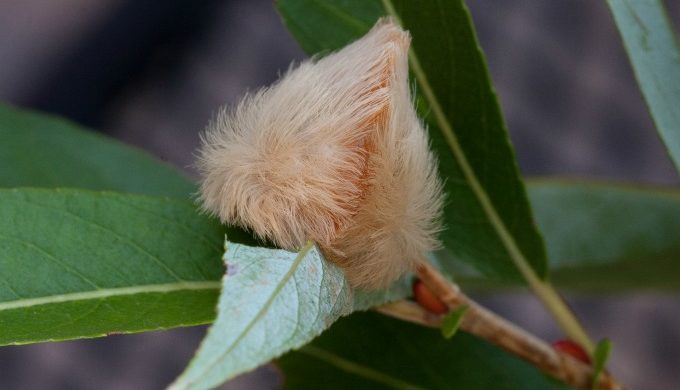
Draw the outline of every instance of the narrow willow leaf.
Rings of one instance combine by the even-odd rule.
[[[662,0],[607,0],[631,62],[638,82],[658,131],[666,146],[671,157],[680,172],[680,49],[676,34],[665,10]]]
[[[460,332],[448,342],[444,342],[436,330],[370,313],[356,313],[340,320],[310,344],[297,351],[289,353],[276,362],[284,374],[284,389],[339,389],[405,389],[508,390],[512,389],[535,390],[568,389],[565,385],[555,382],[534,367],[491,345],[464,332]]]
[[[195,190],[194,186],[188,179],[170,166],[155,159],[142,151],[87,130],[67,120],[0,104],[0,178],[0,187],[72,187],[181,197],[186,199]]]
[[[172,384],[171,389],[206,389],[214,387],[239,374],[250,370],[292,349],[298,348],[312,340],[341,316],[409,295],[408,283],[399,283],[393,288],[385,291],[366,293],[352,291],[340,268],[325,261],[316,247],[311,242],[298,253],[281,250],[253,247],[227,242],[224,257],[227,268],[219,303],[217,318],[186,371]]]
[[[145,196],[76,190],[0,189],[0,345],[39,342],[101,336],[111,333],[136,332],[208,323],[212,320],[220,286],[219,280],[223,272],[220,257],[224,230],[218,223],[198,213],[193,202]]]
[[[486,275],[505,280],[521,280],[520,272],[545,277],[547,273],[546,257],[542,241],[533,223],[526,195],[496,98],[468,11],[461,0],[441,2],[430,1],[350,0],[340,1],[296,0],[279,0],[277,5],[285,23],[309,54],[336,49],[365,33],[379,17],[389,14],[397,16],[413,36],[410,62],[413,75],[417,83],[418,101],[429,126],[431,137],[440,162],[440,173],[444,181],[449,200],[445,209],[445,222],[447,229],[442,235],[445,245],[460,259],[469,263]]]
[[[553,272],[552,279],[560,286],[596,289],[651,288],[680,289],[680,264],[677,260],[680,255],[680,190],[649,188],[589,182],[563,181],[536,181],[530,188],[530,196],[536,212],[537,223],[544,233]]]
[[[612,342],[608,339],[602,339],[596,346],[593,356],[593,369],[592,388],[595,389],[601,375],[606,366],[607,361],[610,355],[612,347]]]
[[[680,289],[680,264],[677,260],[680,256],[680,189],[637,187],[621,184],[576,180],[543,179],[530,181],[529,192],[538,225],[544,233],[551,265],[551,279],[561,287],[608,291],[633,288]],[[492,287],[497,284],[482,280],[473,270],[460,268],[455,271],[458,281],[467,286]],[[445,252],[438,256],[448,256]]]
[[[461,306],[455,310],[450,313],[446,315],[442,321],[441,330],[442,334],[446,339],[450,339],[456,334],[461,323],[464,315],[468,308],[467,306]]]

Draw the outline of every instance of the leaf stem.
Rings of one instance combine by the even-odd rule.
[[[560,328],[571,338],[582,345],[589,351],[593,352],[593,344],[582,326],[564,301],[549,283],[544,281],[539,278],[519,247],[495,208],[485,189],[480,182],[465,154],[423,69],[413,46],[409,53],[409,60],[412,71],[431,109],[432,114],[449,146],[455,159],[480,205],[507,251],[509,256],[530,287],[559,324]],[[402,23],[391,0],[383,0],[384,9],[401,25]]]

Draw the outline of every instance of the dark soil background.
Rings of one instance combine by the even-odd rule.
[[[195,1],[73,0],[0,0],[0,100],[61,115],[140,147],[189,172],[199,133],[221,104],[234,104],[244,92],[271,83],[294,60],[306,58],[281,23],[270,0]],[[678,177],[659,140],[638,89],[617,32],[604,1],[469,0],[470,5],[523,171],[527,176],[548,175],[585,176],[678,186]],[[184,368],[206,329],[201,327],[98,339],[0,348],[0,389],[162,389]],[[680,300],[674,295],[648,292],[634,295],[567,296],[595,338],[610,337],[615,344],[610,369],[633,389],[676,390],[680,379]],[[525,293],[479,298],[488,306],[550,340],[562,337],[538,303]],[[276,375],[266,367],[225,385],[225,389],[275,388]],[[680,18],[680,2],[668,1],[676,27]]]

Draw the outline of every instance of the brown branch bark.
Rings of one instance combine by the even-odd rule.
[[[620,384],[607,372],[602,373],[595,387],[591,387],[593,372],[592,367],[570,356],[558,351],[542,340],[486,309],[462,293],[458,286],[448,281],[433,267],[428,263],[423,261],[419,265],[416,272],[421,281],[447,306],[450,312],[463,305],[468,307],[462,319],[461,329],[485,340],[525,360],[555,378],[580,390],[622,390],[626,388]],[[438,328],[441,324],[441,317],[428,312],[417,304],[407,301],[401,301],[376,308],[380,312],[404,320]]]

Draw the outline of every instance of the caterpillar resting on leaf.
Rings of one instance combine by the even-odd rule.
[[[429,149],[427,134],[415,112],[409,90],[408,63],[409,34],[388,19],[381,19],[364,37],[323,58],[309,60],[290,70],[273,85],[246,96],[234,110],[223,109],[204,133],[197,163],[202,176],[200,196],[204,209],[218,216],[224,222],[244,227],[285,249],[294,250],[303,246],[307,240],[315,240],[328,259],[343,268],[351,286],[367,288],[383,288],[413,268],[424,252],[437,248],[443,196],[436,170],[436,161]]]

